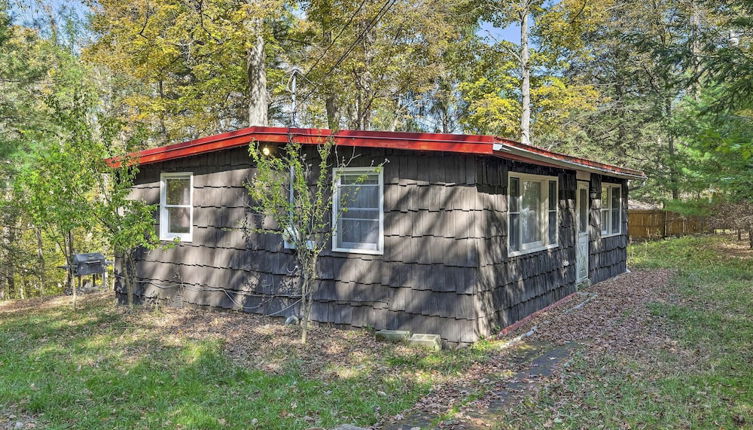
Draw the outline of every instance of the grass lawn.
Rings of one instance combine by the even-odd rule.
[[[602,351],[590,354],[587,345],[560,377],[526,400],[501,421],[504,428],[725,428],[753,428],[753,253],[727,236],[674,239],[630,246],[630,266],[632,270],[671,268],[676,270],[663,299],[648,304],[649,316],[645,324],[660,328],[671,341],[661,347],[635,338],[634,350]]]
[[[345,423],[371,425],[385,415],[394,415],[410,406],[436,384],[460,377],[462,370],[485,356],[492,343],[486,342],[462,351],[426,352],[374,341],[369,331],[315,328],[306,348],[297,343],[297,329],[255,316],[231,313],[211,313],[175,310],[144,310],[129,314],[114,306],[111,293],[85,297],[81,309],[72,311],[69,297],[0,304],[0,428],[20,422],[27,428],[76,428],[99,429],[126,428],[217,428],[303,429],[311,427],[330,427]]]

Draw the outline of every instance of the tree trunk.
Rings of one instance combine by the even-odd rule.
[[[77,308],[77,290],[82,287],[81,286],[81,276],[77,276],[77,285],[74,285],[73,292],[73,309],[76,310]]]
[[[671,129],[667,136],[668,140],[668,146],[667,148],[669,156],[669,183],[672,199],[675,200],[679,199],[679,189],[677,177],[677,173],[675,168],[676,154],[674,136]],[[671,119],[673,110],[671,97],[667,97],[665,101],[665,121],[669,121]]]
[[[127,303],[129,310],[133,309],[134,303],[134,292],[132,274],[131,268],[132,264],[131,259],[131,254],[129,250],[124,253],[124,259],[123,278],[126,286],[127,298]]]
[[[696,0],[691,0],[691,15],[690,19],[691,33],[691,65],[692,71],[691,92],[694,99],[697,103],[699,101],[700,93],[700,79],[699,75],[701,47],[700,40],[701,24],[699,8]]]
[[[336,96],[333,94],[327,94],[325,101],[325,105],[327,120],[328,128],[331,130],[337,130],[339,127],[339,117],[338,119],[339,110],[337,104]]]
[[[304,277],[302,287],[302,291],[301,322],[302,326],[301,337],[301,343],[305,344],[307,342],[308,326],[310,315],[310,307],[308,303],[310,299],[310,295],[309,291],[310,281],[309,277],[307,273],[307,269],[304,269]]]
[[[521,104],[520,133],[520,141],[525,144],[531,144],[530,127],[530,118],[531,114],[530,97],[530,74],[528,32],[530,9],[527,0],[522,0],[522,9],[520,13],[521,34],[520,51],[520,64],[522,81],[521,84]]]
[[[41,229],[35,226],[35,230],[37,245],[37,254],[38,262],[39,294],[40,296],[44,295],[45,285],[46,268],[44,255],[43,240]]]
[[[246,67],[249,103],[248,110],[248,126],[266,126],[268,123],[268,115],[267,110],[268,106],[267,83],[265,64],[265,43],[263,31],[263,21],[259,18],[249,18],[246,23],[246,31],[252,42],[252,46],[247,50]],[[253,4],[255,0],[248,0],[249,4]]]
[[[68,231],[64,237],[64,243],[65,245],[63,250],[68,267],[66,277],[66,289],[70,291],[73,287],[72,258],[74,250],[73,237],[72,232]]]
[[[737,239],[738,241],[742,241],[743,240],[742,237],[742,230],[738,228],[737,231]]]
[[[753,249],[753,228],[749,228],[748,230],[748,234],[749,244],[750,249]]]
[[[305,344],[307,340],[308,328],[310,321],[313,302],[313,295],[315,291],[317,256],[310,256],[303,260],[311,260],[300,265],[303,269],[302,301],[302,325],[301,342]]]

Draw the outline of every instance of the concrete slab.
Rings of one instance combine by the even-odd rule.
[[[435,350],[441,350],[442,345],[440,336],[436,334],[420,334],[416,333],[411,336],[408,340],[409,345],[414,346]]]
[[[376,339],[381,340],[392,342],[405,342],[409,339],[411,335],[411,331],[401,330],[381,330],[376,332]]]

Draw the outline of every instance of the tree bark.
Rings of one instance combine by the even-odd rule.
[[[748,231],[749,245],[750,249],[753,249],[753,228],[749,228]]]
[[[44,254],[44,246],[42,234],[41,229],[35,226],[35,230],[37,245],[37,254],[38,262],[39,294],[40,296],[44,295],[45,278],[46,274],[46,268]]]
[[[129,310],[133,309],[134,303],[134,292],[132,274],[131,268],[132,264],[130,251],[124,251],[124,259],[123,278],[126,285],[127,295],[127,305]]]
[[[337,103],[335,94],[327,94],[325,101],[325,105],[328,127],[331,130],[337,130],[339,127],[339,109]]]
[[[248,110],[248,126],[266,126],[268,123],[268,114],[267,110],[268,106],[267,81],[265,66],[265,44],[263,32],[263,22],[261,18],[249,18],[246,23],[246,29],[247,33],[251,39],[251,45],[247,52],[246,65],[248,92],[249,101]],[[249,4],[253,4],[255,0],[248,0]]]
[[[520,141],[525,144],[531,144],[530,127],[530,118],[531,114],[530,97],[530,80],[529,47],[528,32],[530,9],[528,0],[521,0],[520,22],[521,26],[520,59],[521,79],[522,77],[521,88],[521,104],[520,133]]]
[[[693,97],[696,102],[699,101],[700,93],[700,79],[699,74],[701,47],[700,40],[701,24],[699,8],[696,0],[691,0],[691,15],[690,19],[691,33],[691,65],[692,71],[691,92]]]
[[[64,252],[66,260],[68,267],[66,277],[66,289],[70,290],[70,289],[74,288],[73,283],[72,265],[73,263],[72,258],[74,250],[73,237],[72,232],[68,231],[65,236],[65,243]]]

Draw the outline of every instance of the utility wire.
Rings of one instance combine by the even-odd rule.
[[[322,53],[309,68],[303,75],[304,79],[308,76],[324,57],[327,53],[337,41],[339,38],[350,25],[356,16],[361,10],[365,4],[367,0],[362,0],[358,7],[341,28],[337,35],[333,38],[329,45],[326,47]]]
[[[325,74],[327,76],[334,72],[356,46],[363,38],[378,22],[398,0],[386,0],[385,2],[379,10],[370,21],[364,29],[345,51]],[[321,84],[314,84],[317,88],[315,88],[310,91],[300,99],[299,103],[305,102],[316,90]]]

